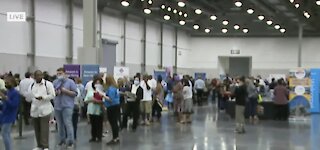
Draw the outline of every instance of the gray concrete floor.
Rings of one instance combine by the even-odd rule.
[[[214,107],[210,105],[195,108],[194,119],[192,125],[183,125],[175,123],[173,116],[169,113],[164,112],[161,123],[155,123],[149,127],[139,126],[138,130],[134,133],[130,131],[121,131],[121,141],[120,145],[114,146],[107,146],[105,143],[110,140],[111,134],[104,138],[102,143],[89,143],[90,133],[90,126],[84,122],[80,123],[78,131],[78,140],[74,149],[81,150],[98,150],[102,149],[109,150],[191,150],[310,150],[319,150],[320,145],[319,116],[317,115],[311,117],[310,121],[298,122],[289,122],[261,121],[257,124],[247,124],[246,128],[247,133],[243,135],[238,135],[234,133],[234,120],[231,120],[224,112],[218,113]],[[24,134],[26,139],[20,140],[14,140],[14,150],[31,150],[35,145],[35,141],[33,131],[27,128]],[[62,149],[57,147],[56,133],[51,133],[50,138],[50,149]],[[1,140],[0,141],[0,149],[4,149]]]

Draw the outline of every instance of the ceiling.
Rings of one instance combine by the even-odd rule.
[[[193,36],[202,36],[235,37],[239,36],[258,37],[262,36],[265,37],[280,37],[284,36],[289,37],[297,37],[299,32],[299,26],[303,26],[303,36],[320,36],[320,5],[315,4],[317,0],[125,0],[130,4],[126,7],[122,5],[122,0],[99,0],[99,6],[106,9],[110,8],[119,10],[124,13],[131,14],[161,22],[186,30]],[[145,7],[151,10],[151,14],[145,14],[144,11]],[[185,3],[185,7],[179,7],[177,3],[181,1]],[[196,9],[200,9],[203,13],[199,14],[194,13]],[[242,3],[241,7],[238,7],[234,4],[238,1]],[[165,15],[170,15],[170,20],[164,20]],[[255,11],[251,14],[246,11],[250,8]],[[217,16],[216,20],[212,20],[209,18],[213,15]],[[262,20],[258,19],[258,15],[263,15],[264,19]],[[185,25],[178,24],[181,20],[185,21]],[[228,25],[222,25],[224,20],[228,21]],[[195,30],[193,25],[199,25],[199,29]],[[275,25],[280,25],[280,29],[275,30]],[[304,12],[308,12],[310,18],[306,17]],[[268,25],[266,20],[271,20],[272,24]],[[234,25],[239,25],[240,29],[236,30]],[[228,29],[226,33],[222,33],[222,29]],[[243,29],[248,29],[248,33],[244,33]],[[284,33],[280,32],[282,28],[286,30]],[[187,13],[187,17],[183,15]],[[299,4],[298,8],[295,7]],[[179,15],[180,10],[182,13]]]

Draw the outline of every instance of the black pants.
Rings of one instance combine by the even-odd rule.
[[[288,104],[281,105],[277,104],[273,105],[275,106],[275,114],[274,119],[277,120],[286,120],[288,119],[289,111]]]
[[[74,139],[77,139],[77,129],[79,117],[79,109],[75,108],[75,109],[72,116],[72,120],[74,131]]]
[[[202,104],[202,100],[204,92],[204,90],[202,89],[197,89],[197,101],[200,106]]]
[[[103,125],[103,116],[101,115],[90,115],[91,131],[92,140],[100,140],[102,139]]]
[[[217,97],[217,93],[216,89],[212,89],[212,101],[215,102]]]
[[[23,116],[25,124],[25,125],[29,125],[30,123],[29,124],[30,115],[31,103],[26,101],[24,97],[22,97],[23,112]]]
[[[138,124],[139,117],[140,113],[140,106],[139,102],[128,102],[127,104],[127,108],[125,112],[123,117],[122,128],[127,128],[127,125],[128,117],[132,116],[131,117],[133,118],[133,122],[132,129],[135,130],[137,128]]]
[[[160,120],[161,116],[162,109],[156,101],[155,100],[152,106],[152,117],[157,117],[158,120],[159,118]]]
[[[110,124],[112,129],[113,139],[117,139],[119,136],[119,126],[120,110],[120,105],[114,105],[116,106],[111,106],[107,108],[107,114],[109,121]]]

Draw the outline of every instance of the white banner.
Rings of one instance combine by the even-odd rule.
[[[129,78],[129,68],[127,67],[116,67],[115,65],[114,70],[114,76],[115,80],[118,80],[120,78],[124,78],[125,77]]]

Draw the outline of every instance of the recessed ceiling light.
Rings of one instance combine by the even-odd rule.
[[[265,17],[263,15],[259,15],[258,18],[258,19],[262,21],[262,19],[263,21]]]
[[[225,28],[223,28],[222,31],[222,33],[227,33],[229,31]]]
[[[287,31],[283,28],[281,29],[280,30],[281,33],[285,33]]]
[[[165,15],[164,18],[164,20],[170,20],[170,16],[169,15]]]
[[[320,6],[320,0],[317,0],[316,3],[316,4]]]
[[[235,6],[240,7],[242,6],[242,2],[238,1],[236,1],[235,4]]]
[[[276,30],[277,28],[277,30],[281,28],[280,25],[276,24],[274,27]]]
[[[185,18],[188,17],[187,13],[185,13],[184,16]]]
[[[196,25],[193,26],[194,29],[197,30],[201,27],[200,26],[196,24]]]
[[[306,11],[304,11],[304,15],[306,18],[310,18],[312,16]]]
[[[179,7],[185,7],[185,3],[181,1],[179,1],[178,4]]]
[[[121,2],[122,6],[127,7],[131,4],[127,1],[125,0],[124,0]]]
[[[161,5],[161,9],[165,9],[165,5]]]
[[[243,31],[243,33],[248,33],[250,31],[246,28],[244,28]]]
[[[180,21],[179,22],[180,25],[185,25],[186,23],[186,22],[182,20]]]
[[[226,20],[225,20],[221,23],[224,25],[228,25],[230,23]]]
[[[168,7],[167,10],[170,11],[172,10],[171,7]]]
[[[153,2],[154,1],[150,0],[147,2],[151,5]]]
[[[205,30],[206,33],[210,33],[211,30],[207,28]]]
[[[292,3],[294,3],[295,0],[288,0]]]
[[[217,18],[217,16],[213,15],[209,18],[212,20],[216,20]]]
[[[181,16],[184,14],[180,11],[179,14]]]
[[[250,7],[247,11],[248,14],[253,14],[254,12],[255,11],[251,8]]]
[[[272,25],[273,22],[270,20],[269,19],[266,23],[269,25]]]
[[[175,13],[176,15],[177,12],[176,8],[175,10],[174,8],[173,13]]]
[[[148,8],[145,8],[144,11],[145,14],[150,14],[151,12],[152,11]]]
[[[196,14],[200,15],[202,13],[201,9],[196,9],[195,12]]]
[[[236,24],[235,26],[234,24],[234,29],[236,30],[240,29],[240,26]]]
[[[298,4],[295,4],[295,7],[298,8],[300,7],[300,4],[296,3]]]

